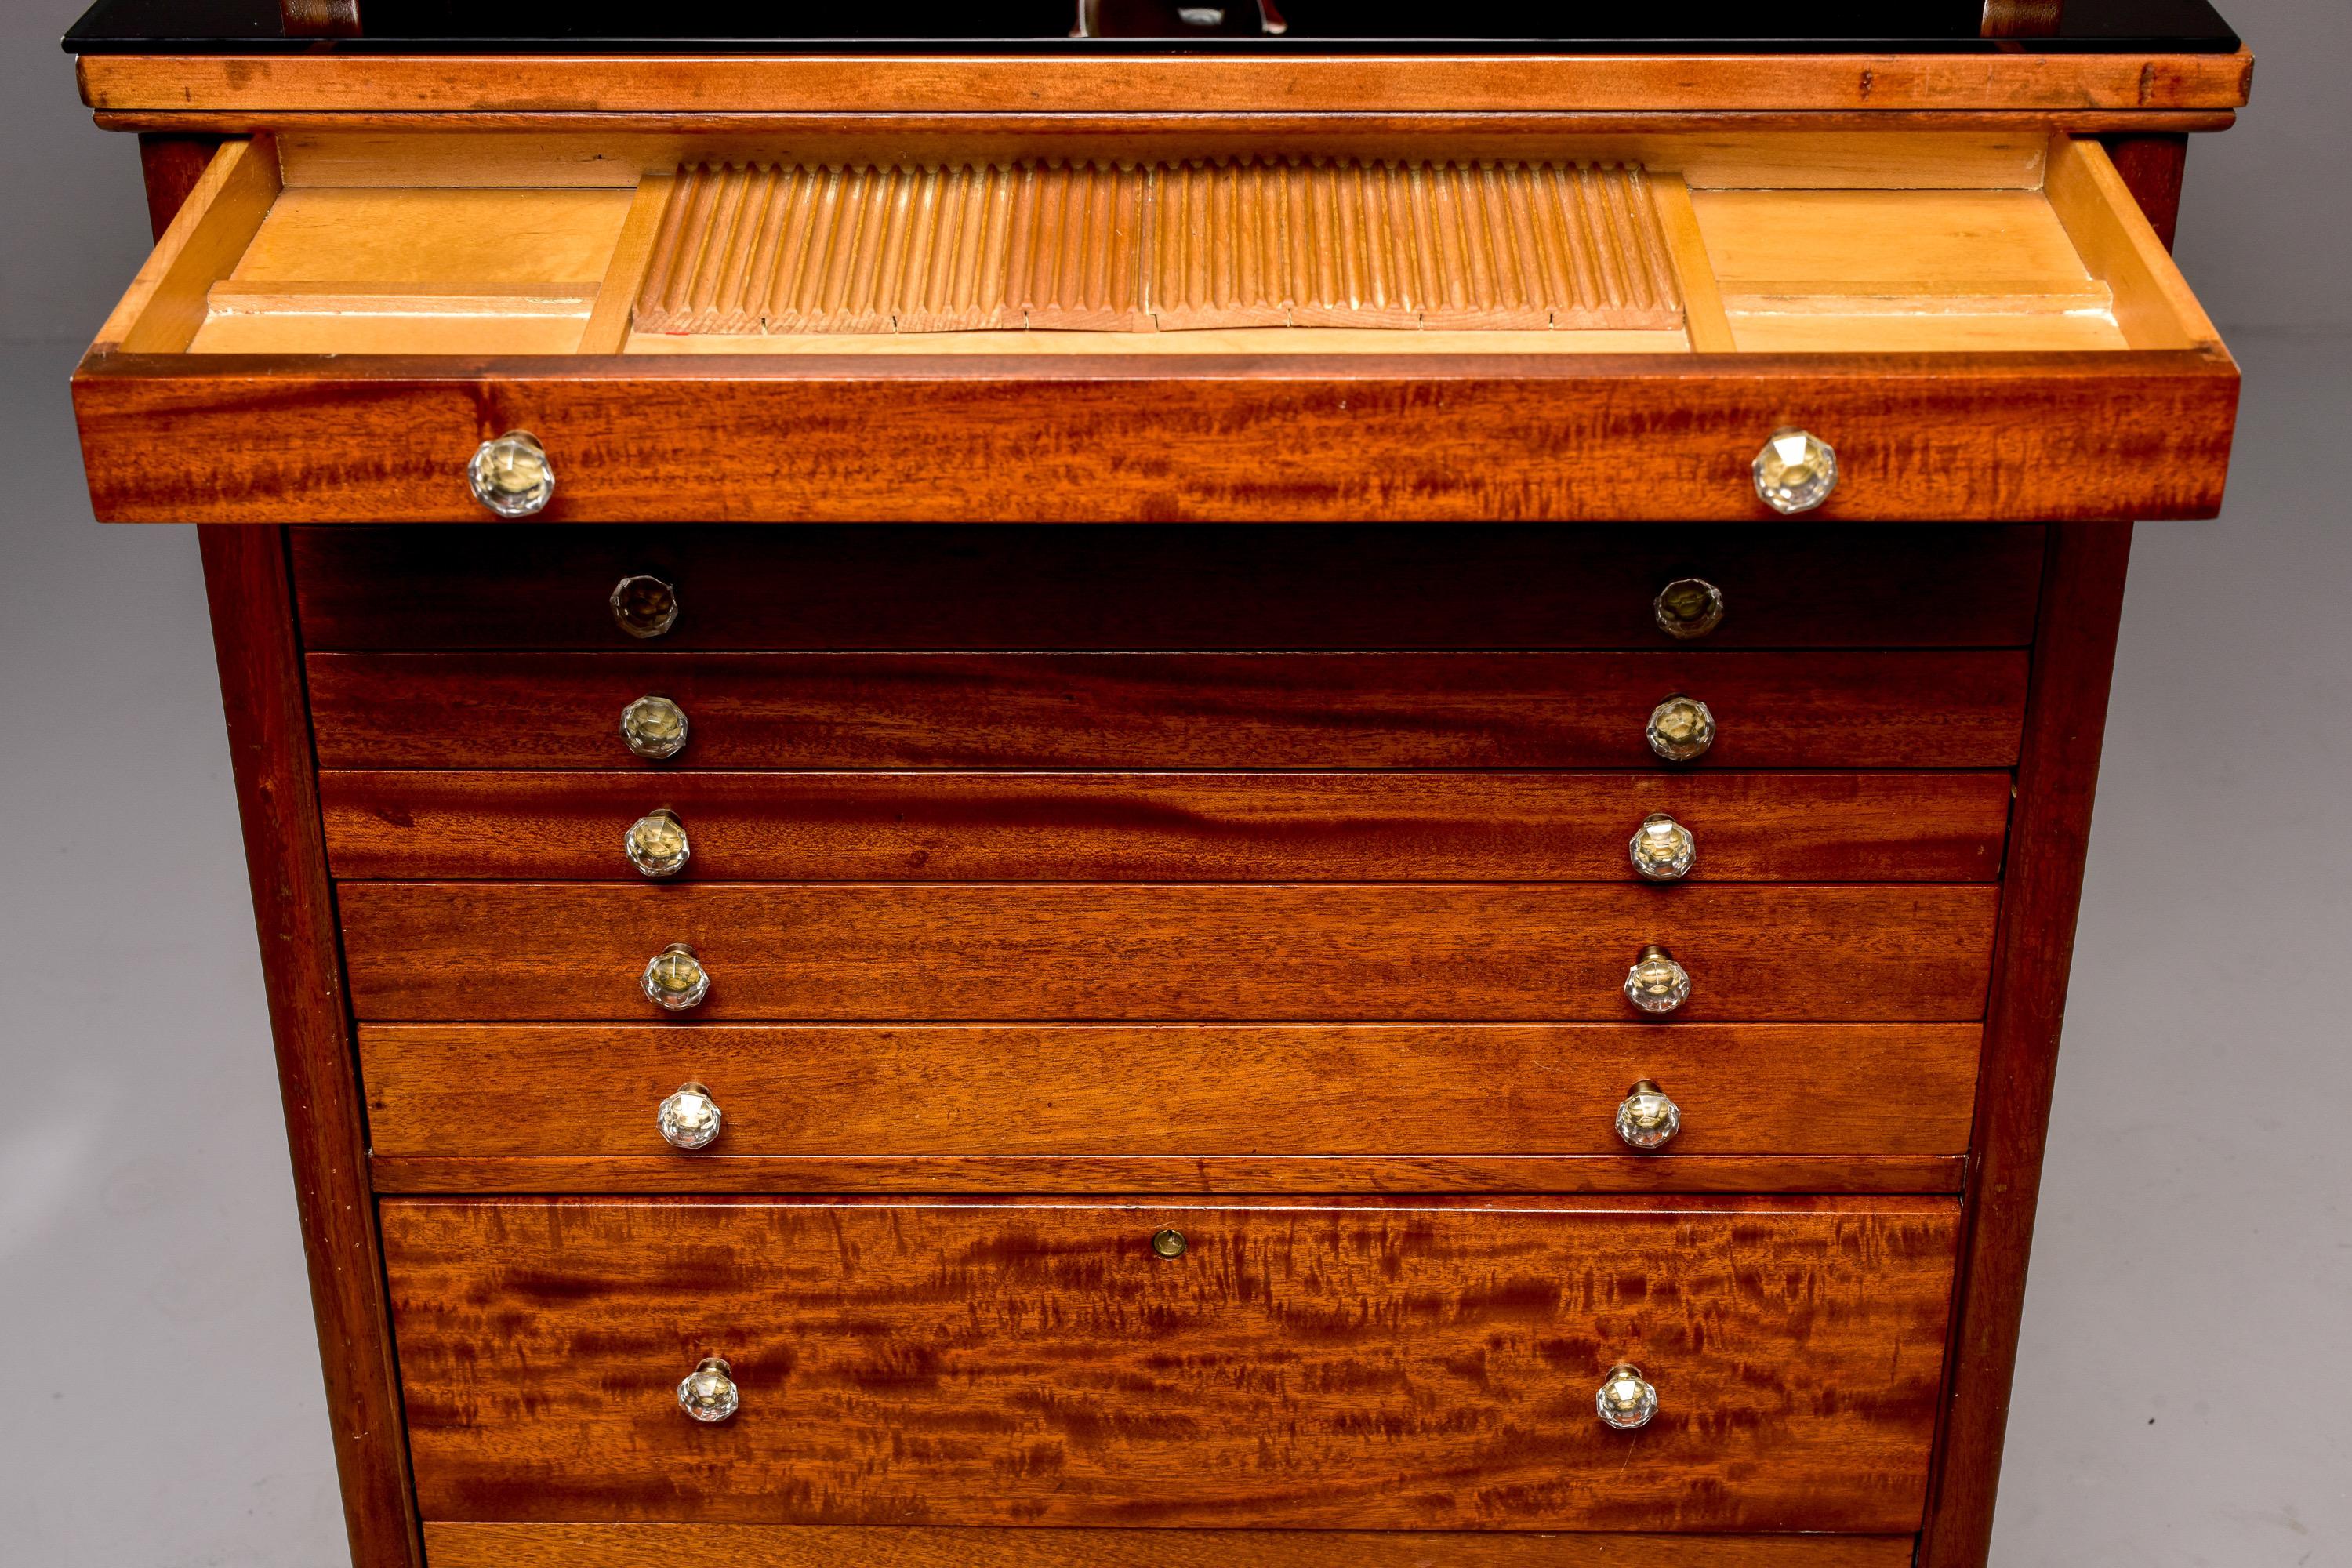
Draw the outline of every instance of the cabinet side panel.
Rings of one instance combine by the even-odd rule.
[[[404,1438],[366,1155],[364,1119],[343,987],[283,530],[208,526],[198,530],[202,553],[336,1455],[355,1568],[421,1568]]]
[[[2068,977],[2131,538],[2130,523],[2092,523],[2051,529],[1990,992],[1970,1153],[1963,1258],[1937,1483],[1920,1550],[1919,1568],[1980,1568],[1987,1558]]]

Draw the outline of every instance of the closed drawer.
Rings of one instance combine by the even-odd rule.
[[[1909,1536],[1749,1536],[1444,1531],[1285,1531],[1279,1535],[1236,1531],[900,1526],[881,1532],[866,1527],[821,1525],[552,1524],[426,1521],[422,1532],[432,1568],[509,1568],[543,1560],[575,1568],[1231,1568],[1244,1563],[1265,1568],[1912,1568],[1915,1541]]]
[[[418,1501],[425,1520],[1528,1530],[1911,1531],[1920,1521],[1936,1416],[1958,1219],[1952,1199],[1625,1200],[1179,1205],[593,1200],[384,1201],[381,1215]],[[1595,1417],[1596,1389],[1615,1363],[1632,1363],[1657,1391],[1654,1419],[1618,1431]],[[722,1424],[689,1421],[674,1391],[702,1357],[726,1358],[740,1408]]]
[[[838,773],[453,772],[399,770],[324,772],[320,790],[331,866],[339,878],[378,879],[607,879],[639,876],[624,847],[633,823],[660,808],[678,816],[689,847],[677,880],[1428,880],[1639,881],[1627,843],[1650,814],[1669,814],[1693,836],[1688,881],[1977,882],[2000,875],[2011,784],[2004,773]]]
[[[1643,137],[1640,145],[1499,131],[1325,149],[1288,142],[1294,164],[1171,143],[1120,167],[1088,161],[1101,143],[927,132],[919,165],[873,162],[899,132],[877,114],[853,128],[695,145],[614,132],[604,145],[454,132],[230,142],[206,174],[76,373],[76,403],[96,513],[106,520],[294,523],[484,521],[467,468],[483,442],[520,430],[542,442],[557,483],[497,500],[554,521],[1774,521],[1756,465],[1777,433],[1801,426],[1836,449],[1836,484],[1779,493],[1829,521],[2015,521],[2211,515],[2220,504],[2235,411],[2237,370],[2102,150],[2068,138],[1877,135],[1855,156],[1833,135]],[[806,193],[846,183],[877,216],[836,243]],[[1204,155],[1265,226],[1207,221]],[[737,216],[756,209],[763,247],[730,247]],[[1429,227],[1395,216],[1444,205]],[[1234,300],[1208,279],[1247,279]]]
[[[1489,1181],[1504,1156],[1633,1156],[1616,1119],[1633,1084],[1651,1079],[1676,1106],[1678,1128],[1644,1158],[1651,1167],[1729,1157],[1813,1160],[1887,1160],[1954,1161],[1968,1145],[1980,1036],[1978,1025],[1691,1025],[1667,1030],[1631,1023],[1577,1025],[719,1026],[367,1025],[359,1033],[372,1149],[379,1159],[594,1162],[595,1180],[689,1188],[707,1183],[837,1181],[859,1166],[896,1183],[928,1166],[938,1179],[962,1179],[973,1161],[1021,1164],[1020,1180],[1067,1184],[1055,1160],[1076,1162],[1082,1181],[1137,1162],[1216,1163],[1319,1159],[1482,1160]],[[658,1110],[688,1082],[699,1083],[721,1112],[716,1136],[688,1153],[665,1142]],[[498,1171],[501,1184],[583,1178],[589,1167]],[[1713,1181],[1705,1172],[1602,1173],[1613,1181]]]
[[[1638,1017],[1622,990],[1644,946],[1664,943],[1690,974],[1690,998],[1672,1018],[1754,1021],[1975,1021],[1982,1014],[1999,890],[1992,886],[1620,888],[1472,885],[798,884],[359,883],[340,889],[349,986],[356,1015],[368,1021],[641,1020],[658,1012],[638,990],[647,961],[674,942],[690,944],[710,981],[694,1018],[759,1020],[1363,1020],[1612,1021]]]
[[[2032,641],[2043,531],[2028,526],[1643,525],[1581,528],[1265,526],[1237,531],[1142,525],[1097,528],[822,527],[477,528],[463,535],[396,528],[305,528],[293,531],[293,561],[305,647],[317,651],[632,648],[656,625],[658,647],[712,650],[1288,650],[2021,646]],[[1656,600],[1668,584],[1696,578],[1722,595],[1714,624],[1682,643],[1661,627]],[[626,629],[610,603],[617,583],[650,575],[670,591],[660,618]]]
[[[1697,767],[2004,768],[2018,756],[2028,661],[2022,649],[1877,652],[1234,654],[312,654],[307,661],[320,764],[328,768],[607,768],[636,764],[619,727],[624,710],[648,694],[669,699],[688,721],[684,748],[662,768],[1061,767],[1184,768],[1656,767],[1645,730],[1657,705],[1678,694],[1706,703],[1717,731]]]

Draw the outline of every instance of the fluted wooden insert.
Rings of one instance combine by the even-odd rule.
[[[635,311],[638,331],[665,333],[926,332],[1003,329],[1137,331],[1274,326],[1528,330],[1675,330],[1683,321],[1679,295],[1647,181],[1639,166],[1323,161],[1117,165],[1097,163],[838,168],[701,165],[680,170]]]

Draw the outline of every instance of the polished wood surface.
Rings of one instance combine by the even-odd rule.
[[[199,539],[287,1130],[338,1477],[355,1568],[420,1568],[399,1391],[366,1157],[366,1131],[338,948],[335,906],[320,831],[284,537],[278,530],[207,529]]]
[[[380,1155],[370,1162],[377,1190],[385,1194],[1958,1194],[1964,1185],[1965,1159],[1957,1155],[1846,1156],[1448,1155],[1315,1156],[737,1156],[706,1153],[688,1161],[659,1156],[495,1156]]]
[[[481,523],[462,536],[407,528],[301,528],[291,531],[304,646],[313,651],[522,648],[599,650],[635,646],[613,621],[606,597],[621,577],[650,573],[676,586],[682,614],[653,647],[667,650],[1254,650],[1813,647],[2023,646],[2032,640],[2043,531],[2032,526],[1842,525],[1806,523],[1616,527],[1256,525],[1246,529],[894,526],[748,529],[675,524],[570,531]],[[1678,645],[1657,627],[1652,603],[1671,580],[1697,575],[1724,590],[1726,616],[1704,638]]]
[[[341,887],[346,958],[357,1016],[369,1021],[654,1020],[657,1011],[636,989],[645,963],[671,942],[690,942],[714,978],[696,1019],[868,1021],[1366,1020],[1619,1021],[1635,1016],[1621,988],[1643,946],[1662,942],[1693,974],[1693,995],[1674,1020],[1970,1021],[1981,1016],[1997,895],[1991,887],[1700,886],[1676,889],[1524,885],[872,884],[352,883]]]
[[[1619,1103],[1638,1079],[1657,1081],[1682,1108],[1682,1131],[1655,1161],[1703,1155],[1958,1155],[1968,1145],[1979,1032],[1975,1025],[1878,1026],[1695,1025],[1673,1029],[1629,1023],[1591,1025],[713,1027],[509,1026],[368,1026],[360,1037],[373,1153],[462,1158],[653,1156],[688,1168],[704,1163],[663,1142],[654,1110],[684,1081],[705,1083],[725,1113],[713,1154],[740,1156],[1147,1156],[1626,1154],[1612,1124]]]
[[[1691,831],[1701,849],[1685,881],[1979,882],[1999,876],[2011,788],[2007,773],[1153,773],[562,772],[329,771],[319,780],[331,867],[339,878],[380,879],[625,879],[637,876],[621,850],[628,825],[656,805],[679,814],[693,852],[678,880],[1037,880],[1041,881],[1405,880],[1639,881],[1626,845],[1646,815],[1668,812]]]
[[[1953,1264],[1958,1205],[1941,1199],[1651,1199],[1636,1200],[1069,1205],[387,1199],[382,1206],[422,1513],[438,1520],[985,1524],[1906,1531],[1921,1514]],[[1660,1415],[1638,1434],[1612,1431],[1594,1418],[1593,1387],[1619,1358],[1637,1363],[1660,1390]],[[712,1352],[729,1357],[744,1406],[723,1426],[697,1426],[674,1407],[676,1380]],[[1163,1226],[1184,1234],[1181,1258],[1155,1258],[1150,1239]]]
[[[765,767],[1301,768],[1656,767],[1643,731],[1654,705],[1679,692],[1708,703],[1719,733],[1696,767],[2003,768],[2014,761],[2028,661],[2021,651],[1813,653],[1119,655],[312,654],[307,660],[321,765],[331,768],[609,768],[634,761],[618,735],[622,710],[648,692],[673,699],[690,719],[688,746],[666,769]]]
[[[923,113],[947,111],[1053,112],[1580,111],[1868,110],[1873,116],[1911,110],[2232,110],[2248,100],[2252,55],[2101,53],[1693,55],[1233,55],[1172,52],[1131,56],[389,55],[377,53],[193,57],[87,56],[77,62],[84,101],[95,110],[269,114],[312,111],[486,114],[510,111]]]
[[[1231,1568],[1244,1563],[1255,1568],[1909,1568],[1910,1537],[1666,1536],[1579,1533],[1153,1530],[992,1529],[913,1527],[599,1524],[447,1523],[424,1526],[435,1568]]]
[[[361,522],[483,521],[462,474],[479,441],[515,427],[540,435],[565,477],[545,521],[668,521],[683,512],[724,521],[1769,521],[1748,471],[1763,438],[1797,417],[1840,447],[1843,479],[1822,521],[2016,521],[2216,514],[2226,472],[2239,374],[2218,350],[2064,353],[1293,356],[1055,359],[1044,355],[869,359],[541,358],[97,355],[83,362],[74,386],[96,516],[112,521]]]
[[[2046,571],[2026,749],[2019,771],[2017,851],[2008,873],[1979,1081],[1966,1234],[1968,1269],[1959,1289],[1935,1505],[1921,1545],[1920,1568],[1972,1568],[1987,1561],[2071,963],[2132,533],[2129,523],[2056,531]]]

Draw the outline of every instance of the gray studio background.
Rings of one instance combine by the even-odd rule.
[[[2002,1568],[2282,1568],[2352,1563],[2352,293],[2350,6],[2343,0],[2224,0],[2262,59],[2242,127],[2194,145],[2179,258],[2245,365],[2247,394],[2227,517],[2140,529],[2119,663],[1994,1550]],[[65,383],[70,365],[149,247],[133,143],[92,129],[56,42],[79,0],[0,0],[0,136],[8,151],[0,244],[0,1560],[47,1568],[339,1564],[344,1549],[194,538],[185,528],[101,528],[89,519]]]

